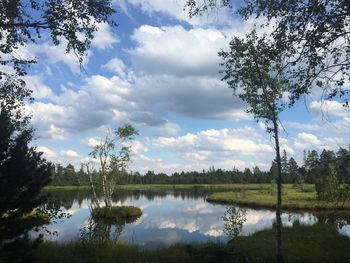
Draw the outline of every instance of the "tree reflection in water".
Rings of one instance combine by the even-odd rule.
[[[102,219],[94,220],[91,214],[87,224],[79,230],[81,240],[85,241],[90,240],[98,240],[102,241],[109,240],[118,240],[122,234],[126,224],[130,224],[136,222],[140,217],[124,218],[117,218],[114,220],[110,220]]]
[[[228,236],[229,242],[228,240],[229,243],[233,242],[236,237],[241,233],[243,226],[243,225],[246,221],[246,218],[247,214],[246,209],[241,208],[233,206],[228,206],[230,207],[227,207],[225,212],[222,218],[224,223],[224,225],[223,232]]]

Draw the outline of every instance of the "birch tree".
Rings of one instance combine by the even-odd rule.
[[[112,207],[112,202],[111,204],[112,199],[113,189],[115,181],[113,179],[119,176],[123,172],[130,160],[131,146],[129,142],[133,140],[138,133],[138,131],[132,126],[128,124],[122,127],[117,128],[113,132],[109,131],[101,141],[98,145],[94,146],[90,154],[89,154],[93,161],[97,161],[99,164],[99,174],[101,178],[101,182],[103,198],[106,207]],[[89,182],[93,187],[93,183]]]
[[[284,97],[286,91],[290,88],[290,84],[288,80],[284,75],[282,70],[283,66],[283,59],[266,36],[262,37],[258,37],[255,30],[248,34],[244,40],[235,37],[230,43],[230,51],[221,51],[219,54],[225,62],[221,64],[225,67],[223,80],[227,82],[229,87],[233,89],[234,94],[247,103],[247,113],[252,114],[257,121],[263,121],[266,126],[266,131],[274,138],[277,169],[276,179],[277,183],[276,227],[276,232],[277,248],[276,255],[279,262],[283,261],[281,232],[282,224],[281,220],[282,200],[282,173],[280,149],[279,136],[279,114],[285,109],[286,105]]]

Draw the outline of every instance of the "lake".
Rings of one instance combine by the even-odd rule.
[[[117,190],[113,199],[115,205],[132,205],[142,209],[143,215],[134,222],[98,226],[91,221],[89,208],[90,200],[89,191],[50,191],[52,198],[57,199],[63,211],[69,213],[70,217],[52,221],[46,228],[52,233],[56,231],[57,235],[49,234],[43,231],[38,232],[44,234],[44,239],[63,242],[99,235],[110,238],[122,240],[128,243],[137,245],[145,249],[150,249],[177,243],[204,242],[212,241],[226,243],[228,238],[224,231],[225,224],[223,217],[229,206],[208,203],[205,198],[214,191],[204,190]],[[282,220],[284,226],[292,226],[297,223],[311,225],[317,223],[328,223],[337,224],[338,233],[350,237],[350,227],[347,215],[330,213],[292,212],[294,213],[283,213]],[[250,235],[258,231],[272,228],[275,218],[275,212],[271,210],[244,208],[245,221],[240,229],[239,235]],[[33,231],[29,234],[34,237],[39,234]]]

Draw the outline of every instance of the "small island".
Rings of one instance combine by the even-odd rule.
[[[97,207],[92,210],[92,217],[97,220],[107,220],[105,221],[118,220],[124,221],[126,222],[133,221],[138,218],[142,215],[142,211],[140,208],[132,206],[116,206],[108,207],[104,206],[106,207]]]

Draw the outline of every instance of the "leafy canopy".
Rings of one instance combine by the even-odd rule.
[[[257,120],[264,119],[267,125],[271,121],[276,120],[279,114],[286,106],[283,96],[285,91],[287,91],[290,85],[288,79],[283,76],[281,70],[283,61],[273,44],[266,36],[259,38],[254,30],[243,40],[235,36],[230,43],[230,51],[222,51],[218,54],[225,60],[222,64],[225,68],[223,72],[225,74],[223,78],[229,85],[237,96],[249,104],[248,113],[252,113]]]
[[[2,0],[0,3],[0,65],[10,65],[19,76],[26,74],[29,65],[36,62],[34,59],[24,59],[16,52],[19,48],[29,43],[36,43],[44,33],[49,35],[53,44],[58,45],[65,42],[67,53],[73,51],[78,57],[81,63],[83,60],[83,56],[90,46],[93,34],[98,28],[98,23],[106,22],[112,25],[116,24],[110,20],[110,16],[115,12],[111,5],[111,0]],[[7,74],[4,72],[0,72],[0,77]]]
[[[349,106],[350,56],[350,1],[346,0],[244,0],[242,6],[235,11],[245,19],[254,18],[265,18],[259,20],[260,26],[270,26],[272,31],[271,36],[275,43],[275,48],[290,62],[284,66],[289,75],[289,79],[294,81],[294,85],[290,87],[290,104],[293,105],[300,97],[308,94],[316,87],[321,88],[325,99],[340,99],[345,106]],[[216,8],[238,6],[234,1],[226,0],[188,0],[184,6],[189,8],[189,16],[201,15]]]

